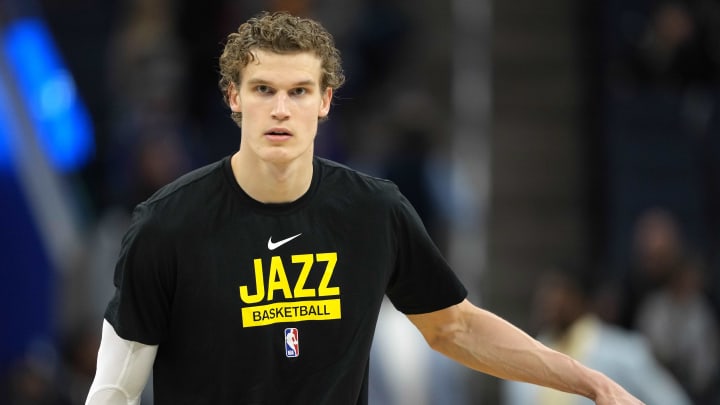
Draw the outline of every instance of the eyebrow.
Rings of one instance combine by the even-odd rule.
[[[253,85],[260,85],[258,84],[267,85],[272,85],[272,83],[266,80],[260,78],[257,78],[253,79],[249,79],[246,84]],[[291,85],[291,87],[293,87],[312,86],[316,84],[316,82],[312,80],[302,80]]]

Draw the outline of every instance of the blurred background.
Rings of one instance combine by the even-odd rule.
[[[0,0],[0,404],[82,404],[92,379],[103,311],[112,293],[113,264],[133,206],[182,173],[235,152],[240,135],[217,89],[217,61],[226,35],[260,10],[286,10],[320,20],[334,36],[343,56],[348,83],[336,93],[329,121],[321,125],[316,153],[395,181],[416,207],[432,235],[469,288],[472,301],[504,317],[534,336],[573,337],[575,320],[592,318],[595,326],[579,340],[609,349],[598,325],[643,344],[652,358],[647,361],[694,404],[720,404],[718,317],[720,306],[720,0],[494,1],[262,0]],[[496,379],[467,371],[432,354],[406,320],[384,307],[373,353],[372,404],[512,404],[508,390]],[[548,287],[546,275],[555,270],[581,281],[573,299]],[[584,362],[590,348],[565,350]],[[639,393],[653,379],[627,381]],[[523,403],[554,403],[538,396]],[[619,360],[607,367],[623,368]]]

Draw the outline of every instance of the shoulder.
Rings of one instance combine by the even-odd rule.
[[[156,205],[161,203],[165,200],[177,198],[181,198],[192,195],[195,192],[206,187],[211,183],[215,182],[219,176],[222,176],[222,169],[226,159],[223,159],[191,171],[162,187],[144,202],[147,205]]]
[[[167,226],[178,225],[185,222],[199,212],[207,212],[212,201],[222,197],[222,193],[217,192],[226,182],[223,170],[225,159],[223,159],[191,171],[162,187],[146,200],[137,205],[133,213],[133,223],[143,224],[145,226]]]
[[[401,194],[397,186],[390,180],[371,175],[330,160],[322,158],[315,158],[321,170],[323,178],[323,183],[330,187],[337,188],[337,191],[344,193],[349,193],[356,197],[365,197],[377,201],[397,201],[401,199]]]

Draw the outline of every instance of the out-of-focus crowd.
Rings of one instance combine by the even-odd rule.
[[[435,185],[445,182],[447,173],[437,170],[449,141],[450,57],[440,35],[419,24],[412,7],[397,1],[354,1],[339,5],[332,1],[204,1],[156,0],[74,1],[46,0],[41,3],[72,68],[87,74],[76,79],[85,94],[97,128],[98,157],[79,175],[78,197],[88,209],[82,251],[73,253],[72,268],[59,276],[58,341],[28,344],[27,353],[2,372],[0,404],[81,404],[93,377],[103,309],[113,292],[112,277],[117,252],[133,206],[182,173],[233,152],[240,136],[216,89],[216,63],[224,35],[261,9],[282,9],[320,19],[336,37],[350,80],[337,96],[330,120],[320,126],[317,153],[396,181],[415,206],[442,250],[447,248],[447,211]],[[552,274],[537,286],[532,332],[581,359],[592,359],[589,347],[568,345],[572,339],[607,336],[611,345],[627,332],[644,343],[652,362],[696,404],[720,404],[720,337],[720,150],[720,7],[717,1],[654,2],[647,0],[633,13],[611,1],[606,7],[619,9],[604,48],[598,51],[606,61],[602,87],[602,120],[608,129],[606,158],[607,194],[628,195],[645,185],[668,186],[663,177],[674,168],[653,142],[666,140],[662,134],[634,138],[625,136],[649,122],[663,121],[665,108],[676,106],[691,149],[700,154],[702,197],[673,190],[662,192],[672,198],[658,198],[651,192],[625,199],[607,196],[618,210],[606,213],[608,254],[604,264],[572,267],[582,280]],[[523,392],[505,396],[506,403],[562,403],[548,394]],[[93,37],[91,18],[112,22]],[[648,165],[623,166],[622,155]],[[702,214],[686,200],[702,199]],[[598,324],[613,330],[608,336],[600,334]],[[88,58],[83,49],[102,50]],[[629,121],[626,112],[641,111]],[[607,367],[624,366],[619,360]],[[627,168],[640,172],[628,176]]]

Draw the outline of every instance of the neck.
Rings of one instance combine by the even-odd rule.
[[[250,159],[239,151],[231,157],[231,164],[235,179],[243,190],[252,198],[263,203],[283,203],[295,201],[307,192],[312,181],[313,172],[312,153],[286,163],[277,163]]]

